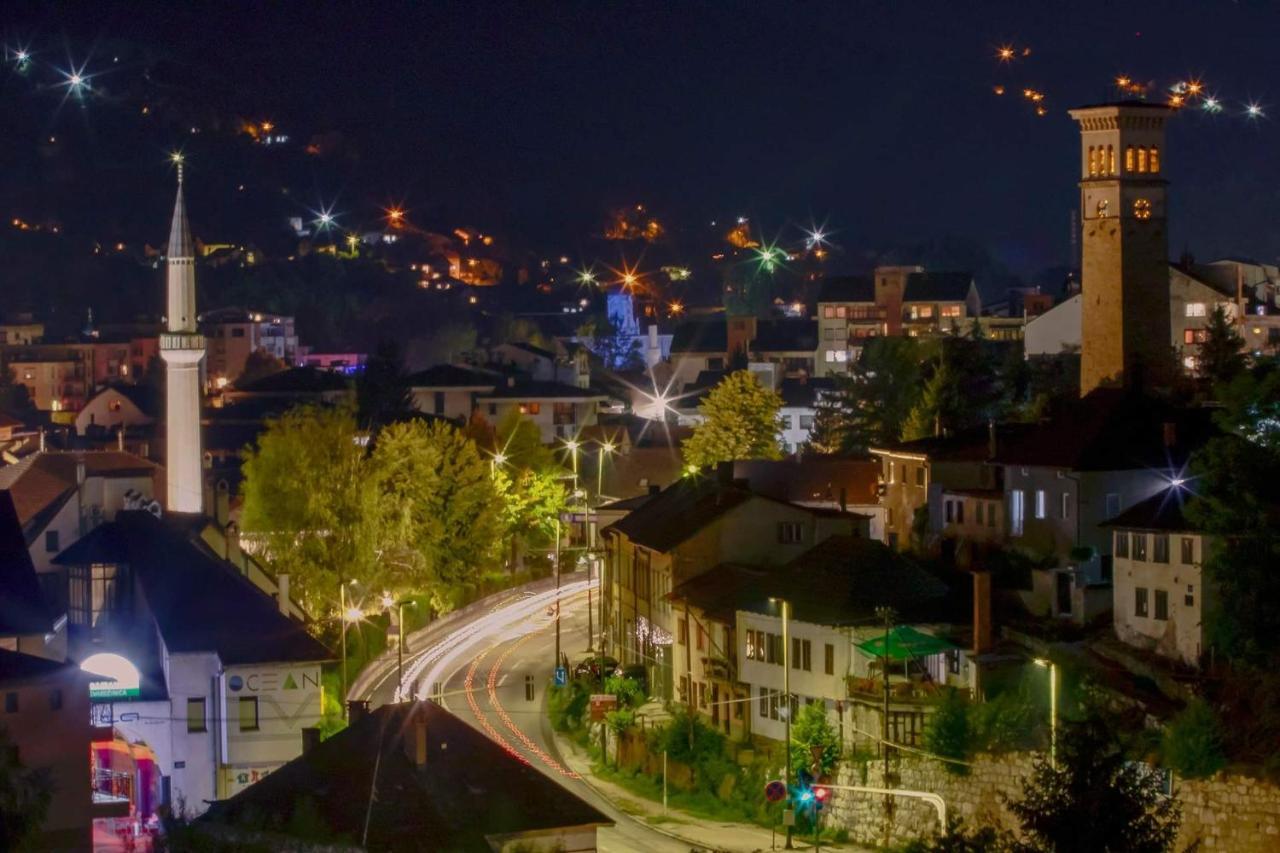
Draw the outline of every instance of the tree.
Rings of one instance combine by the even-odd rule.
[[[1212,775],[1225,765],[1226,759],[1222,726],[1212,707],[1204,699],[1194,698],[1183,711],[1168,724],[1162,739],[1162,753],[1164,762],[1182,778],[1204,778]]]
[[[234,384],[239,387],[245,387],[258,380],[287,370],[288,366],[283,360],[276,357],[263,348],[258,348],[247,356],[241,373],[235,380]]]
[[[710,392],[699,406],[699,413],[705,418],[682,447],[686,464],[699,467],[741,459],[778,459],[782,456],[778,438],[781,428],[779,413],[783,399],[774,391],[763,387],[750,371],[738,371],[728,375]]]
[[[811,768],[815,762],[815,750],[819,750],[816,769],[818,776],[827,775],[834,771],[840,756],[840,744],[838,735],[827,716],[825,703],[817,702],[801,707],[791,728],[791,740],[792,766],[797,767]]]
[[[241,523],[244,533],[261,540],[275,569],[290,574],[294,590],[313,614],[326,613],[338,606],[338,586],[349,579],[376,582],[378,564],[375,553],[380,534],[377,528],[376,492],[365,461],[365,448],[359,443],[354,413],[349,407],[302,406],[269,421],[256,446],[244,452]]]
[[[834,392],[825,396],[816,413],[813,444],[823,452],[848,454],[865,452],[869,447],[894,443],[899,440],[904,426],[920,395],[923,376],[922,366],[926,359],[925,344],[915,338],[905,337],[868,338],[849,377],[836,377]]]
[[[954,689],[949,689],[927,722],[924,733],[924,741],[926,749],[938,756],[957,759],[966,759],[973,744],[974,733],[970,724],[969,715],[969,702]],[[963,772],[966,766],[948,762],[943,765],[951,772]]]
[[[611,316],[606,313],[591,317],[577,328],[578,337],[590,339],[590,349],[612,370],[625,371],[636,370],[643,366],[643,362],[640,344],[636,336],[626,331],[615,317]]]
[[[1227,316],[1222,305],[1216,305],[1210,317],[1206,330],[1206,337],[1199,351],[1197,364],[1199,375],[1213,386],[1228,382],[1242,371],[1246,364],[1243,339]]]
[[[36,835],[45,822],[52,797],[53,789],[47,773],[41,770],[28,770],[18,761],[18,753],[6,731],[0,728],[0,850],[35,850]]]
[[[1140,765],[1128,762],[1111,729],[1100,717],[1091,716],[1081,721],[1068,723],[1060,729],[1057,768],[1043,755],[1036,760],[1031,778],[1027,781],[1021,798],[1007,804],[1022,826],[1024,839],[1019,848],[1038,853],[1094,853],[1101,850],[1131,853],[1158,853],[1172,849],[1180,823],[1180,808],[1174,798],[1164,796],[1157,776]]]
[[[495,487],[502,500],[504,533],[509,545],[512,569],[522,568],[524,554],[528,551],[553,542],[557,520],[568,507],[567,492],[560,477],[549,470],[511,468],[503,467],[495,471]]]
[[[404,575],[395,578],[400,589],[429,587],[433,607],[440,612],[451,610],[465,593],[477,585],[484,569],[493,565],[503,533],[502,503],[487,461],[457,427],[441,422],[416,420],[389,425],[380,434],[370,462],[379,499],[380,524],[389,550],[401,556]]]
[[[935,368],[932,375],[926,383],[916,403],[903,426],[902,440],[910,441],[942,434],[943,422],[952,418],[958,405],[956,378],[950,369],[946,360],[942,360]]]
[[[413,414],[414,408],[409,388],[409,381],[401,360],[398,346],[391,340],[380,342],[374,355],[368,359],[356,383],[357,419],[361,426],[372,431]]]

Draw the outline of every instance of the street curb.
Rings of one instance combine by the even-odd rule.
[[[690,853],[732,853],[723,849],[706,847],[701,843],[680,835],[660,825],[641,820],[627,811],[615,800],[594,784],[590,774],[578,773],[579,779],[598,796],[609,804],[624,817],[645,828],[668,837],[683,844],[690,845]],[[551,736],[547,742],[555,760],[567,768],[560,745],[563,735],[551,728],[545,712],[546,700],[544,691],[542,723],[545,732],[549,732]],[[577,749],[573,745],[569,744],[569,749]]]

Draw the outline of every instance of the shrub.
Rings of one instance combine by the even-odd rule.
[[[604,692],[615,695],[618,700],[620,709],[627,707],[634,708],[642,704],[645,698],[640,684],[632,678],[615,676],[610,676],[605,679]]]
[[[1166,729],[1162,741],[1162,753],[1165,764],[1183,777],[1198,778],[1210,776],[1226,764],[1221,724],[1214,710],[1203,699],[1192,700],[1180,714],[1172,720]]]
[[[973,744],[969,717],[971,709],[970,703],[953,688],[946,692],[941,702],[930,717],[924,732],[924,742],[927,750],[940,756],[962,760],[968,757]],[[944,766],[951,772],[964,773],[966,769],[964,765],[947,762]]]
[[[1028,695],[1026,685],[1007,691],[987,701],[973,705],[969,719],[969,726],[973,739],[973,748],[988,750],[1010,750],[1034,745],[1034,735],[1042,721],[1035,704]]]
[[[813,749],[821,748],[819,763],[819,774],[827,774],[834,768],[839,758],[840,748],[839,739],[827,716],[825,705],[822,701],[804,706],[797,715],[791,731],[792,741],[791,748],[793,766],[809,768],[813,762]]]
[[[588,687],[579,680],[575,680],[563,687],[555,686],[549,687],[548,704],[548,714],[554,729],[560,732],[569,732],[581,727],[582,719],[588,708],[590,696]]]

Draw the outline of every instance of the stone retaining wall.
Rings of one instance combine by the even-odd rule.
[[[939,794],[947,804],[948,818],[959,818],[970,826],[990,825],[1013,830],[1018,826],[1004,800],[1021,796],[1023,780],[1031,775],[1033,755],[1027,752],[977,756],[968,775],[960,776],[946,771],[940,762],[922,758],[909,758],[891,765],[891,784],[885,786],[881,762],[844,766],[839,771],[837,784],[910,789]],[[1185,850],[1198,843],[1199,849],[1252,853],[1280,850],[1280,787],[1241,775],[1220,773],[1209,779],[1175,781],[1175,794],[1182,804],[1182,825],[1176,849]],[[837,790],[827,813],[828,826],[846,828],[853,842],[887,846],[936,835],[940,829],[936,809],[925,801]]]

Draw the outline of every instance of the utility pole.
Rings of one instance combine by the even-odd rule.
[[[560,564],[561,532],[560,521],[557,516],[555,523],[554,565],[555,577],[555,587],[556,591],[555,602],[555,668],[561,667],[561,632],[560,609]]]
[[[790,653],[789,620],[790,603],[785,599],[772,599],[779,603],[781,612],[783,653],[782,660],[784,671],[783,677],[784,725],[785,729],[784,740],[786,762],[784,782],[787,792],[786,805],[788,811],[792,806],[791,793],[792,762],[791,745],[791,713],[792,707],[790,687]],[[793,849],[793,825],[787,825],[785,849]]]
[[[343,718],[347,719],[348,715],[347,702],[347,645],[346,641],[347,623],[347,611],[345,593],[346,583],[340,579],[340,605],[341,651],[341,695],[340,699],[342,707]]]
[[[884,785],[888,786],[889,766],[889,725],[890,703],[889,662],[889,650],[890,636],[894,612],[892,608],[886,606],[876,608],[876,613],[884,623],[882,670],[883,692],[882,727],[881,747],[883,760]]]

